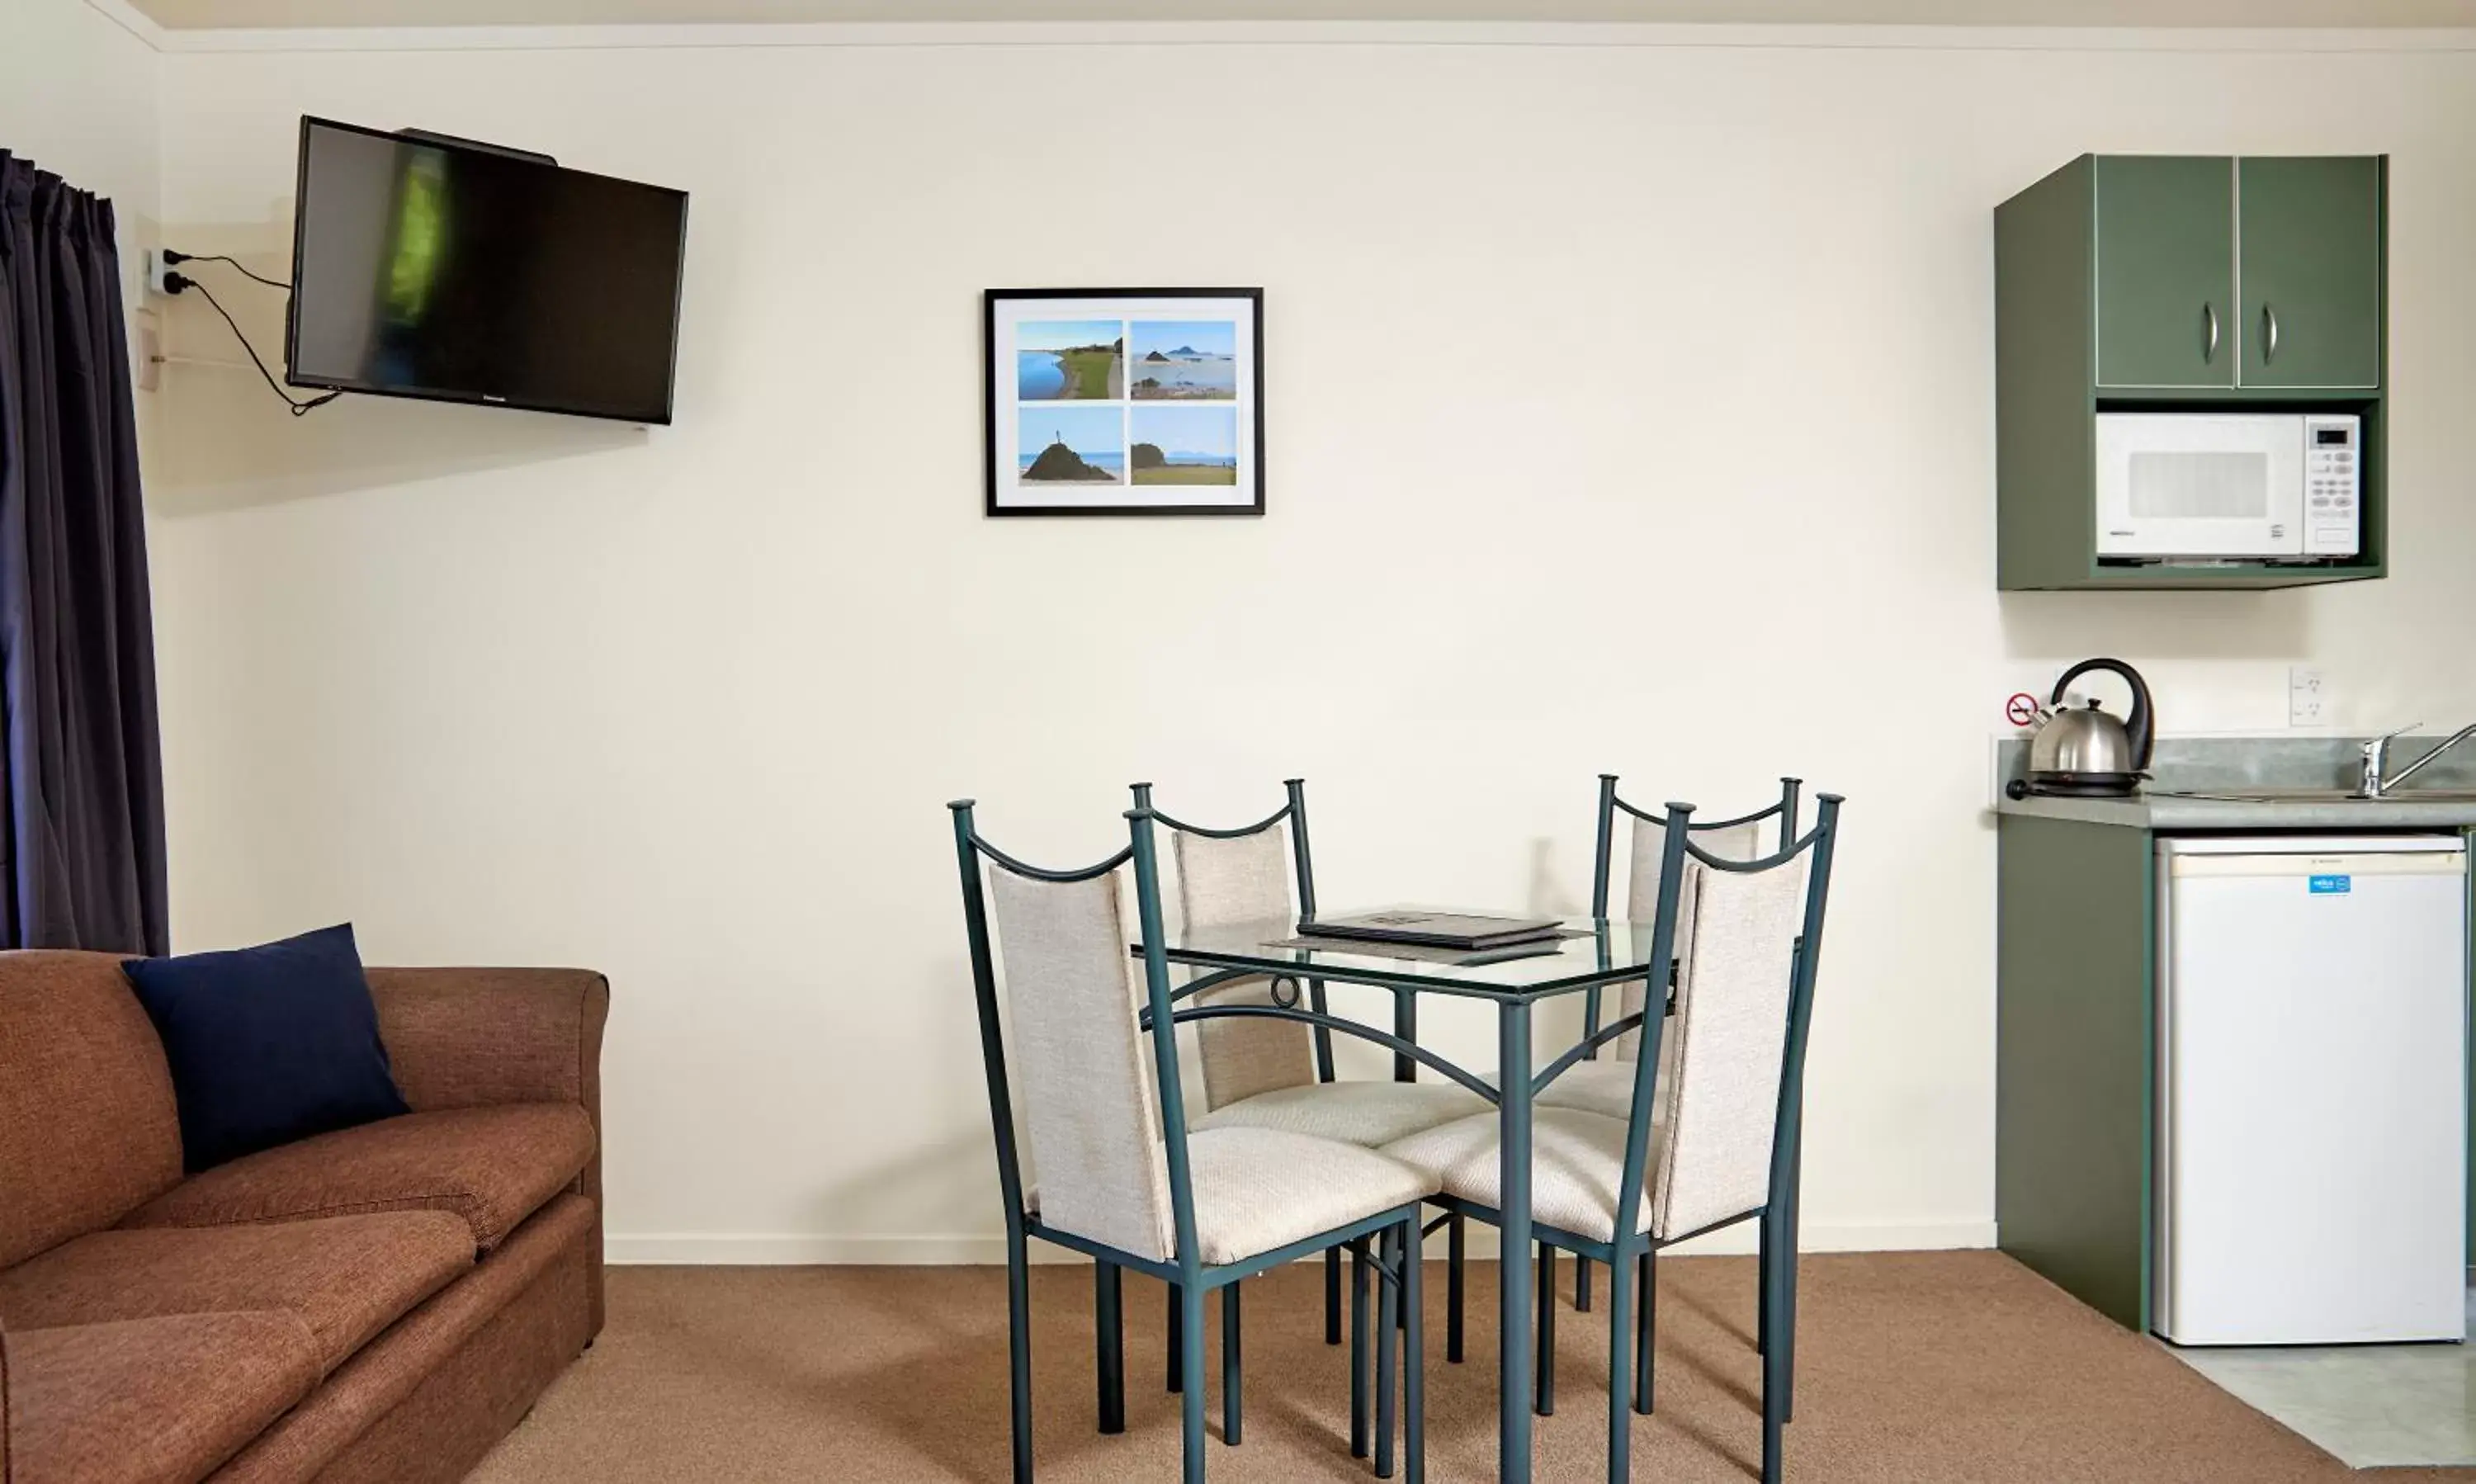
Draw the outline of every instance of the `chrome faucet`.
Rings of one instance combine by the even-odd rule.
[[[2443,754],[2476,733],[2476,724],[2464,728],[2393,775],[2388,772],[2388,748],[2391,740],[2421,726],[2420,721],[2362,743],[2362,773],[2359,792],[2365,799],[2386,798],[2388,790],[2401,784]]]

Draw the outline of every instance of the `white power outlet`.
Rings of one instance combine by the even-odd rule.
[[[2311,666],[2291,666],[2289,672],[2289,725],[2293,728],[2320,728],[2328,725],[2335,708],[2333,691],[2322,669]]]

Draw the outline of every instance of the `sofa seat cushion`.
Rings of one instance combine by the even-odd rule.
[[[11,1332],[0,1338],[5,1353],[9,1484],[195,1484],[314,1391],[321,1373],[309,1325],[291,1311],[186,1314]]]
[[[386,1211],[428,1210],[453,1213],[468,1224],[473,1249],[486,1253],[543,1203],[573,1183],[596,1150],[591,1118],[577,1104],[561,1102],[460,1108],[410,1114],[324,1135],[246,1157],[194,1176],[134,1212],[122,1224],[126,1227],[211,1226]]]
[[[214,1484],[385,1484],[412,1477],[445,1484],[511,1425],[541,1385],[578,1356],[595,1337],[590,1283],[602,1243],[600,1213],[589,1200],[564,1192],[528,1221],[497,1252],[379,1336],[217,1472]],[[488,1397],[496,1422],[481,1432],[461,1432],[442,1449],[437,1429],[442,1403],[451,1409]]]
[[[235,1310],[282,1310],[300,1316],[310,1330],[322,1376],[404,1314],[474,1266],[474,1249],[464,1222],[448,1212],[411,1211],[287,1223],[185,1229],[108,1230],[81,1237],[0,1274],[0,1328],[15,1330]]]

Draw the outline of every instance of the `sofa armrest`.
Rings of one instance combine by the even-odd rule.
[[[608,1002],[607,979],[596,972],[563,969],[500,968],[373,968],[366,971],[395,1080],[414,1112],[518,1102],[573,1102],[582,1106],[596,1126],[597,1151],[579,1187],[582,1194],[600,1200],[600,1056]]]
[[[370,968],[365,971],[395,1081],[413,1112],[521,1102],[572,1102],[582,1106],[593,1123],[595,1150],[572,1189],[595,1202],[597,1238],[592,1254],[592,1331],[598,1333],[603,1319],[601,1227],[603,1151],[600,1062],[608,1004],[608,981],[595,971],[538,968]]]
[[[582,970],[482,968],[373,968],[366,972],[394,1076],[409,1106],[418,1111],[516,1102],[561,1101],[581,1103],[599,1125],[599,1062],[609,991],[603,975]]]

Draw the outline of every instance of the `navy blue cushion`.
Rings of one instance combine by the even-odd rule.
[[[349,923],[252,949],[124,961],[123,969],[163,1042],[176,1095],[186,1168],[193,1174],[261,1150],[409,1112],[393,1076]]]

